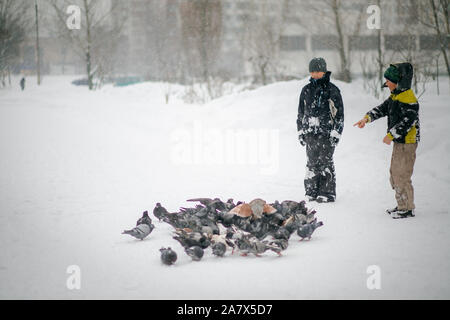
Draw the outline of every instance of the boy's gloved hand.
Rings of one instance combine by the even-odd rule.
[[[336,146],[338,144],[339,140],[338,138],[334,137],[330,137],[330,141],[332,146]]]
[[[338,143],[341,135],[335,130],[332,130],[330,134],[330,138],[329,139],[331,143],[332,146],[336,146]]]
[[[298,138],[301,145],[304,146],[306,145],[304,138],[304,134],[300,131],[298,133]]]

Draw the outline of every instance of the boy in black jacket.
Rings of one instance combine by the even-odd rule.
[[[334,151],[343,131],[344,123],[344,109],[340,91],[335,85],[330,82],[330,76],[331,72],[327,70],[326,63],[323,58],[313,58],[309,65],[309,70],[311,74],[310,83],[303,87],[299,100],[297,124],[298,136],[300,142],[302,146],[306,146],[307,162],[306,174],[304,182],[306,197],[309,201],[315,200],[319,202],[334,202],[336,198],[336,185],[335,170],[333,160]]]
[[[413,211],[415,209],[414,198],[414,191],[411,180],[416,156],[417,143],[420,141],[419,104],[411,88],[411,84],[413,75],[413,66],[409,63],[401,63],[397,64],[391,64],[384,75],[387,81],[382,87],[389,87],[391,94],[382,104],[374,108],[366,114],[364,118],[353,125],[363,129],[365,124],[372,122],[382,117],[387,116],[388,127],[386,136],[384,137],[383,142],[389,145],[394,142],[390,171],[390,182],[392,187],[395,191],[395,196],[398,204],[395,208],[386,210],[394,219],[410,217],[414,216]]]

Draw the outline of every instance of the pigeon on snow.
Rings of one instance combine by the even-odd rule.
[[[132,229],[123,231],[122,234],[127,234],[132,236],[138,239],[142,240],[146,237],[153,231],[154,227],[150,218],[147,211],[145,211],[142,216],[137,222],[137,226]]]
[[[144,211],[143,214],[143,216],[139,219],[137,221],[136,226],[140,224],[146,224],[151,225],[152,223],[152,221],[148,214],[148,211]]]
[[[171,265],[176,262],[177,258],[177,255],[175,251],[174,251],[169,247],[167,248],[162,248],[160,249],[161,255],[161,260],[164,264],[169,265]]]
[[[318,222],[315,220],[310,223],[307,223],[302,225],[298,228],[297,233],[301,238],[301,240],[308,238],[308,240],[310,240],[313,233],[317,228],[323,225],[323,223],[322,221]]]
[[[159,202],[157,202],[155,207],[153,211],[153,215],[160,221],[169,213],[164,207],[163,208]]]
[[[186,248],[185,250],[186,254],[192,258],[192,260],[196,261],[200,261],[204,254],[204,250],[201,247],[197,246],[192,246],[194,247]]]

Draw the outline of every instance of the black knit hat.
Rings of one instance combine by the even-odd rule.
[[[327,72],[327,67],[326,63],[324,59],[319,57],[320,58],[314,58],[310,61],[309,66],[309,72]]]

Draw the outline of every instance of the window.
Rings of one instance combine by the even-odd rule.
[[[401,35],[389,35],[385,36],[385,49],[390,50],[394,50],[398,51],[405,50],[415,50],[416,48],[415,40],[415,36]]]
[[[306,38],[303,36],[282,36],[280,40],[280,46],[282,51],[289,51],[306,50]]]
[[[440,43],[438,37],[435,35],[421,35],[419,39],[420,41],[420,49],[425,50],[440,50]],[[449,37],[447,37],[446,47],[450,43],[449,41]],[[442,37],[446,37],[443,33]]]
[[[334,50],[339,47],[338,37],[333,35],[314,35],[312,38],[312,46],[313,50]]]
[[[349,38],[349,45],[352,50],[373,50],[378,48],[379,42],[378,36],[353,36]]]

